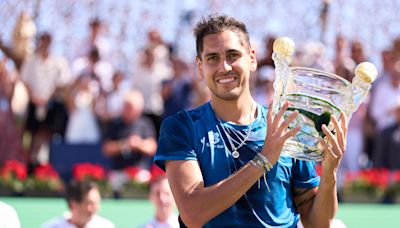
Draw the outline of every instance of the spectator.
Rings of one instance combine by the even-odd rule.
[[[139,91],[134,90],[129,92],[125,95],[122,116],[112,121],[107,131],[103,145],[103,153],[112,159],[111,185],[113,185],[114,191],[118,194],[122,185],[126,179],[126,177],[122,170],[130,166],[137,166],[148,170],[152,162],[152,157],[155,153],[157,145],[155,137],[155,130],[150,120],[142,116],[143,106],[143,97]]]
[[[110,63],[102,59],[99,53],[99,50],[93,47],[86,56],[79,58],[74,61],[72,66],[73,72],[74,77],[78,77],[84,75],[90,75],[91,77],[99,82],[101,87],[99,92],[107,92],[111,90],[112,86],[112,78],[114,70]]]
[[[115,228],[114,224],[110,221],[97,215],[97,212],[100,207],[101,199],[98,187],[94,182],[88,181],[83,181],[81,182],[73,180],[67,188],[66,199],[70,213],[66,213],[63,217],[56,218],[43,224],[42,228],[65,228],[69,227],[74,228],[95,228],[99,227],[104,228]]]
[[[101,135],[94,109],[95,109],[95,99],[98,95],[98,88],[94,88],[92,86],[98,87],[98,83],[88,75],[81,75],[75,82],[71,89],[70,93],[68,97],[68,108],[70,113],[70,117],[68,121],[66,133],[66,143],[99,143]]]
[[[173,73],[173,77],[170,79],[163,82],[161,93],[164,101],[164,108],[163,119],[170,115],[174,114],[179,111],[190,107],[190,95],[192,88],[192,83],[188,74],[188,69],[186,64],[182,60],[178,59],[172,59]]]
[[[159,60],[157,62],[157,58],[153,49],[145,49],[142,54],[142,58],[140,64],[136,70],[132,79],[133,83],[133,87],[141,92],[143,96],[144,100],[144,115],[151,119],[157,132],[160,126],[164,109],[163,99],[161,93],[162,82],[170,78],[172,73],[170,68],[163,61]]]
[[[256,101],[261,104],[267,106],[272,102],[274,94],[273,85],[275,77],[274,67],[267,65],[262,66],[264,67],[258,68],[257,72],[257,76],[254,90],[254,94],[253,94]]]
[[[42,33],[39,37],[36,53],[25,61],[22,67],[21,73],[21,77],[27,87],[29,98],[27,122],[27,129],[32,136],[32,142],[30,148],[30,158],[32,163],[35,164],[39,162],[38,153],[40,149],[46,148],[50,138],[54,132],[64,136],[67,119],[67,112],[64,103],[63,93],[66,87],[72,80],[69,67],[65,58],[56,56],[51,54],[50,49],[52,37],[49,33]]]
[[[371,113],[376,125],[379,132],[395,123],[394,112],[397,103],[400,99],[400,60],[397,60],[395,63],[390,75],[389,80],[384,80],[379,83],[375,88],[374,92],[372,95]]]
[[[16,210],[11,206],[5,203],[0,201],[0,227],[3,228],[20,228],[21,226]]]
[[[82,57],[87,56],[90,52],[91,50],[96,49],[97,49],[101,58],[101,59],[110,60],[111,56],[111,42],[105,37],[103,33],[104,31],[104,25],[102,21],[98,18],[95,18],[90,21],[89,26],[89,32],[86,38],[82,39],[79,45],[77,47],[79,48],[76,50],[77,56],[75,57]]]
[[[101,105],[96,105],[96,111],[99,116],[103,122],[107,122],[120,116],[121,116],[123,107],[123,99],[124,95],[129,89],[129,84],[125,78],[123,71],[115,71],[112,78],[112,89],[101,97]],[[99,100],[96,101],[99,102]]]
[[[155,217],[142,226],[144,228],[179,228],[178,217],[174,210],[175,202],[167,179],[165,175],[159,175],[151,184],[149,198],[154,206],[155,210]]]
[[[348,50],[347,41],[344,36],[339,35],[336,37],[335,44],[335,57],[333,62],[335,70],[335,72],[337,75],[342,77],[351,82],[354,75],[353,71],[355,68],[355,62],[351,58],[349,55]]]
[[[13,79],[11,74],[9,74],[6,68],[7,59],[0,60],[0,130],[0,164],[1,164],[8,160],[13,160],[24,161],[22,149],[22,139],[21,130],[17,123],[16,119],[11,107],[11,101],[14,91],[14,85],[15,80]]]
[[[378,136],[378,141],[377,141],[375,150],[373,154],[374,155],[373,160],[373,166],[377,168],[384,168],[392,170],[400,170],[400,158],[399,154],[400,148],[400,104],[397,104],[397,107],[395,107],[394,112],[396,122],[383,130]]]
[[[272,59],[273,48],[273,44],[276,38],[275,36],[269,36],[271,37],[266,37],[264,41],[265,46],[265,50],[264,57],[259,60],[257,64],[259,68],[261,68],[265,66],[269,66],[274,67],[274,63]]]

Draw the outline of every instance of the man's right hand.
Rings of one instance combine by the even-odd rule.
[[[289,106],[289,102],[285,102],[284,104],[277,114],[274,117],[272,110],[272,106],[273,102],[271,102],[268,112],[267,117],[267,132],[265,140],[263,150],[260,152],[269,160],[272,165],[276,164],[280,156],[283,146],[287,139],[293,136],[300,130],[300,126],[296,126],[296,127],[287,131],[289,124],[298,116],[298,111],[296,110],[285,120],[282,122],[281,120],[283,115],[287,110]]]

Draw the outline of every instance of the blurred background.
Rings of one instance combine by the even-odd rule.
[[[348,227],[397,227],[400,223],[387,219],[400,212],[400,36],[399,22],[400,0],[315,0],[299,1],[255,0],[233,1],[209,0],[202,1],[184,0],[113,1],[103,0],[40,0],[24,1],[2,0],[0,4],[0,174],[0,200],[14,207],[23,227],[36,227],[70,209],[63,200],[68,184],[72,180],[89,180],[95,182],[104,199],[100,214],[115,223],[119,227],[136,227],[151,219],[157,210],[157,200],[149,200],[150,186],[165,174],[151,164],[157,145],[158,130],[163,119],[179,110],[194,108],[209,100],[209,92],[197,75],[195,65],[195,43],[192,29],[199,19],[212,13],[228,14],[246,22],[258,59],[258,69],[252,77],[252,92],[258,103],[268,105],[273,95],[274,66],[271,58],[273,41],[280,36],[289,36],[296,42],[296,52],[293,65],[312,67],[335,73],[350,81],[354,76],[354,68],[360,62],[369,61],[375,64],[379,72],[368,99],[362,104],[349,123],[348,148],[339,171],[338,181],[340,205],[338,219]],[[33,210],[40,210],[40,217],[31,216]]]

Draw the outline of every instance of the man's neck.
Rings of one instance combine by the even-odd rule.
[[[38,54],[42,59],[47,59],[49,55],[49,52],[48,51],[40,50],[39,49]]]
[[[81,221],[78,219],[74,217],[72,217],[67,221],[70,223],[74,225],[78,228],[84,228],[85,226],[89,221]]]
[[[223,119],[221,120],[232,122],[239,125],[246,125],[251,123],[251,121],[255,119],[256,111],[256,104],[251,96],[245,97],[243,96],[237,100],[228,101],[213,97],[211,101],[211,105],[218,118]]]
[[[156,220],[158,223],[162,223],[163,224],[168,222],[168,220],[172,213],[165,213],[159,212],[161,213],[156,213],[156,217],[155,215]]]

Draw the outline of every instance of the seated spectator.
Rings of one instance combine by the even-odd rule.
[[[155,153],[157,145],[155,137],[155,130],[150,120],[142,116],[143,106],[143,97],[139,91],[134,90],[127,92],[124,98],[123,108],[121,117],[111,121],[106,133],[105,140],[103,144],[103,153],[112,159],[112,170],[110,178],[115,192],[119,192],[125,179],[122,170],[130,166],[136,166],[148,170],[152,162],[152,157]]]
[[[62,217],[56,218],[46,223],[41,227],[46,228],[79,228],[95,228],[99,227],[106,228],[115,228],[114,224],[110,221],[97,215],[97,211],[100,206],[101,198],[98,187],[94,182],[86,181],[79,182],[74,180],[69,185],[67,189],[66,196],[67,203],[71,213],[67,213]]]
[[[179,227],[178,217],[174,210],[175,203],[166,175],[159,175],[151,184],[149,198],[154,206],[155,210],[155,215],[152,219],[142,226],[144,228],[170,228]]]
[[[164,81],[162,85],[161,94],[164,101],[164,108],[163,119],[181,110],[189,108],[190,104],[190,95],[192,88],[192,84],[190,76],[188,74],[188,68],[186,64],[181,60],[176,58],[172,60],[173,74],[172,78]]]
[[[5,203],[0,201],[0,227],[3,228],[19,228],[21,227],[20,223],[16,210],[11,206]]]

